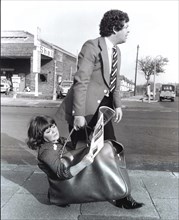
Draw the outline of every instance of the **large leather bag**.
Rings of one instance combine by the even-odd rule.
[[[130,181],[126,167],[124,153],[124,148],[121,144],[113,140],[109,140],[104,142],[104,146],[95,158],[92,164],[87,167],[75,176],[70,179],[65,180],[61,180],[57,178],[52,178],[48,175],[49,185],[49,190],[48,195],[51,203],[58,205],[74,204],[90,202],[105,201],[110,201],[115,200],[126,197],[130,193],[131,189]],[[77,157],[80,158],[80,153],[84,155],[85,150],[86,146],[74,150],[63,154],[62,157],[69,157],[70,161],[70,154],[75,158],[77,153]]]

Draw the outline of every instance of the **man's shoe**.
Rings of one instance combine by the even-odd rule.
[[[64,205],[59,205],[59,207],[66,208],[66,207],[70,207],[70,205],[68,204]]]
[[[64,208],[70,207],[70,204],[62,205],[54,204],[59,207]]]
[[[134,200],[131,195],[128,196],[122,199],[116,200],[115,205],[116,207],[128,209],[135,209],[140,208],[145,204],[143,203],[139,203]]]

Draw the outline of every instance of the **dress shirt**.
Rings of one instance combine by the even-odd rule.
[[[112,52],[113,54],[112,49],[114,46],[110,40],[106,37],[105,36],[105,40],[107,48],[108,53],[109,67],[109,75],[111,73],[112,59]]]

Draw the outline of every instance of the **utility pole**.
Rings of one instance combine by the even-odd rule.
[[[156,86],[155,82],[156,70],[156,61],[155,59],[154,68],[154,73],[153,84],[154,82],[153,91],[153,100],[155,100],[156,92]]]
[[[154,59],[154,74],[153,81],[154,85],[153,90],[153,98],[155,101],[156,97],[156,81],[155,77],[157,76],[157,64],[161,58],[161,55],[157,55]]]
[[[57,82],[57,70],[56,72],[57,69],[56,60],[54,60],[54,79],[53,92],[53,100],[56,100],[57,95],[56,90],[56,88],[57,84],[56,86]]]
[[[40,33],[41,31],[39,27],[37,27],[36,32],[34,36],[34,43],[33,58],[33,72],[35,76],[34,79],[35,77],[35,96],[38,96],[38,76],[41,70],[41,60],[40,45],[41,45],[40,38]]]
[[[137,72],[138,60],[139,46],[140,45],[137,45],[137,49],[136,60],[135,75],[135,79],[134,92],[134,97],[136,94],[136,88],[137,76]]]
[[[70,72],[70,80],[72,80],[72,67],[71,65]]]

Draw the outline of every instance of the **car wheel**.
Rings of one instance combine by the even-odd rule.
[[[5,95],[9,95],[9,90],[6,90]]]
[[[61,99],[62,97],[61,93],[58,93],[57,95],[57,99]]]
[[[160,96],[160,102],[162,102],[162,98]]]
[[[171,102],[174,102],[174,99],[171,99]]]
[[[63,99],[64,97],[62,93],[60,93],[60,98]]]

